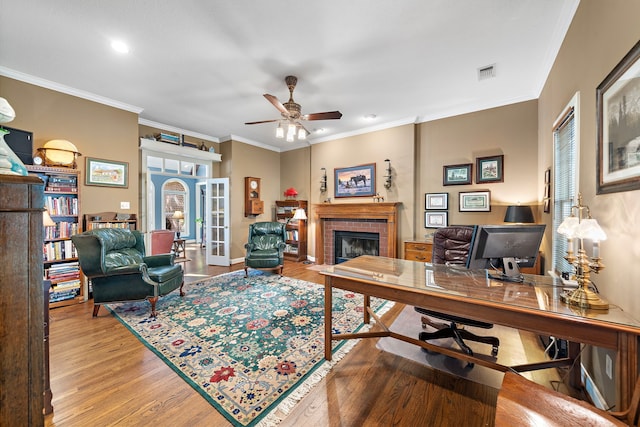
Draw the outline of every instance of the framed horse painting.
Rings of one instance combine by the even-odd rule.
[[[375,184],[376,174],[375,163],[343,168],[334,168],[335,198],[344,197],[351,197],[372,196],[376,196]]]

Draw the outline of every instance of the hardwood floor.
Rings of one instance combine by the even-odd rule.
[[[202,397],[138,340],[131,333],[103,308],[96,319],[91,317],[92,302],[54,309],[50,313],[51,386],[53,394],[54,413],[45,417],[45,426],[109,426],[113,425],[136,426],[223,426],[232,425]],[[283,422],[281,426],[391,426],[493,426],[497,389],[461,379],[377,349],[375,339],[361,340],[295,408]],[[188,284],[204,277],[242,269],[242,263],[227,267],[207,267],[200,247],[188,244],[187,255],[192,261],[186,263],[186,293],[189,289]],[[306,264],[286,262],[283,275],[321,284],[324,278]],[[390,324],[399,313],[403,305],[398,304],[382,317]],[[531,352],[542,352],[534,337],[530,337],[527,346]],[[538,374],[547,387],[553,374]]]

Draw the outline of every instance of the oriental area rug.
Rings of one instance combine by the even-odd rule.
[[[243,270],[218,276],[185,286],[186,295],[182,299],[176,291],[158,300],[157,318],[149,318],[150,307],[147,301],[113,304],[108,305],[109,310],[149,348],[154,352],[235,426],[259,426],[276,425],[310,389],[324,377],[335,363],[355,345],[356,340],[333,342],[333,361],[327,362],[324,358],[324,286],[317,284],[253,270],[246,279]],[[361,295],[334,289],[333,300],[333,321],[334,333],[364,330]],[[393,303],[373,298],[370,305],[380,314],[388,309]]]

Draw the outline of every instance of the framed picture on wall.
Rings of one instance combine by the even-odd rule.
[[[87,157],[86,160],[86,178],[85,185],[128,188],[128,163]]]
[[[503,166],[504,156],[502,155],[495,155],[497,156],[482,157],[476,158],[476,183],[488,183],[503,182],[504,180]]]
[[[448,212],[425,212],[425,228],[439,228],[448,226]]]
[[[637,101],[640,95],[640,43],[639,41],[616,66],[596,89],[597,133],[597,194],[610,193],[640,189],[640,112],[637,107]]]
[[[459,192],[459,212],[488,212],[491,210],[490,199],[490,191],[478,191],[474,192]]]
[[[448,210],[448,193],[425,193],[425,210]]]
[[[376,173],[375,168],[375,163],[356,166],[334,169],[335,197],[349,197],[372,196],[376,195],[375,184]]]
[[[449,165],[443,167],[443,185],[457,185],[472,184],[472,163],[467,164]]]

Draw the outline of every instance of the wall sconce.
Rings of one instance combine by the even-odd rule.
[[[322,167],[321,170],[323,173],[320,183],[320,192],[323,193],[327,191],[327,179],[326,168]]]
[[[595,219],[590,216],[589,206],[582,206],[582,195],[578,194],[578,205],[571,206],[571,213],[557,229],[558,233],[567,237],[568,249],[565,258],[570,265],[575,269],[575,278],[579,288],[561,294],[561,300],[567,304],[584,308],[607,310],[609,306],[608,302],[603,299],[594,291],[590,289],[591,282],[590,277],[590,271],[597,273],[605,267],[601,262],[599,247],[601,240],[606,240],[606,235]],[[592,257],[587,256],[584,247],[584,239],[592,240],[593,244]],[[577,247],[574,254],[574,243]],[[586,218],[584,218],[584,211],[586,211]],[[573,215],[576,210],[577,216]]]
[[[390,161],[390,159],[385,159],[385,162],[387,162],[387,166],[386,171],[384,187],[387,189],[390,189],[392,185],[392,171]]]

